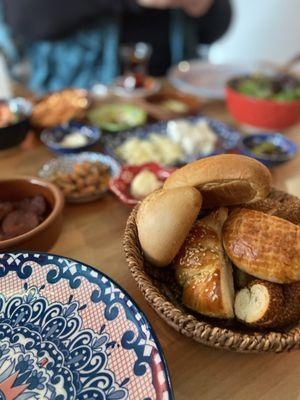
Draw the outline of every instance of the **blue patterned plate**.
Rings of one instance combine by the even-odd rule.
[[[158,342],[153,331],[146,318],[133,301],[115,282],[100,272],[77,261],[54,255],[43,253],[13,253],[0,255],[0,399],[25,400],[29,399],[58,400],[121,400],[125,399],[138,400],[171,400],[172,395],[167,368]]]
[[[218,138],[217,144],[212,153],[204,154],[194,153],[193,155],[187,156],[179,162],[171,165],[178,166],[188,163],[197,159],[204,157],[225,153],[237,147],[241,137],[240,133],[228,125],[214,119],[202,115],[200,116],[195,116],[184,118],[180,118],[180,120],[184,120],[195,123],[201,120],[206,120],[213,131],[214,131]],[[113,136],[107,136],[102,138],[102,142],[106,153],[110,155],[120,163],[124,165],[125,161],[118,156],[116,150],[121,145],[129,138],[135,137],[140,138],[146,138],[153,133],[163,135],[167,135],[167,126],[168,122],[160,122],[153,124],[147,125],[143,127],[132,130],[121,132],[117,135]]]

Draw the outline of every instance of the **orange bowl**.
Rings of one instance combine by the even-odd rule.
[[[288,101],[280,101],[264,99],[261,99],[245,95],[237,91],[231,87],[229,82],[226,89],[226,98],[227,108],[229,112],[237,122],[259,128],[274,130],[281,130],[289,127],[299,122],[300,120],[300,100]]]
[[[58,188],[54,185],[41,179],[32,177],[16,177],[0,180],[0,201],[17,201],[28,197],[32,197],[37,195],[41,195],[45,198],[50,210],[45,220],[35,228],[21,235],[6,240],[0,241],[0,251],[24,250],[45,251],[49,250],[56,241],[61,231],[62,225],[62,213],[64,205],[64,197]]]

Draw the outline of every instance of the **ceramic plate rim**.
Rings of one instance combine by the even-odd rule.
[[[194,86],[190,84],[176,76],[176,72],[180,63],[178,63],[170,68],[167,73],[167,78],[174,86],[176,88],[186,93],[190,93],[199,97],[203,97],[209,99],[221,100],[225,99],[225,86],[222,90],[219,86],[219,88],[211,88],[200,86]],[[242,69],[245,73],[253,71],[253,66],[250,67],[245,64],[231,62],[215,63],[208,60],[203,60],[195,58],[191,60],[187,60],[183,61],[188,63],[191,67],[197,64],[207,67],[211,66],[219,68],[226,67],[236,71],[233,74],[233,76],[237,75],[239,70],[241,74]],[[183,73],[187,73],[184,70]]]
[[[136,302],[128,292],[118,283],[114,279],[110,277],[100,269],[98,269],[82,261],[77,260],[71,257],[57,254],[50,252],[28,251],[20,251],[4,252],[0,251],[0,254],[5,255],[15,255],[13,256],[22,255],[34,255],[51,256],[55,258],[61,258],[67,260],[72,261],[81,265],[89,269],[94,271],[101,276],[102,275],[104,277],[114,285],[122,292],[124,293],[127,298],[131,301],[133,306],[141,315],[147,325],[157,347],[157,350],[161,359],[166,379],[166,384],[169,396],[169,400],[174,400],[174,398],[171,381],[169,370],[167,364],[162,347],[160,343],[152,325],[142,309],[138,306]],[[90,282],[87,278],[87,280],[90,285]],[[83,275],[80,276],[84,277]],[[1,283],[1,277],[0,280]]]

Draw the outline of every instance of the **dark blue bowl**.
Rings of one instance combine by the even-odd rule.
[[[68,123],[44,130],[41,134],[41,141],[52,151],[59,154],[68,154],[77,153],[88,150],[90,148],[98,142],[101,136],[101,132],[98,128],[90,126],[85,125],[75,121],[70,121]],[[60,142],[68,135],[76,131],[77,133],[78,131],[87,138],[87,143],[84,145],[76,147],[67,147],[63,146]]]
[[[297,147],[295,143],[279,133],[258,133],[243,138],[240,143],[239,149],[242,154],[252,157],[266,165],[267,167],[272,168],[279,165],[289,161],[294,158],[297,152]],[[259,155],[253,152],[252,148],[256,145],[264,142],[268,142],[273,144],[282,149],[283,154],[265,155]]]
[[[0,128],[0,150],[10,148],[19,145],[25,138],[30,128],[29,118],[30,118],[32,111],[32,105],[30,101],[24,98],[18,97],[7,100],[0,100],[0,104],[1,103],[7,104],[12,112],[18,117],[18,121],[14,123]]]

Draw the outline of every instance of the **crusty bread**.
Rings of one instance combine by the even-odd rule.
[[[201,207],[202,199],[201,194],[195,189],[191,187],[182,187],[166,191],[161,189],[152,193],[143,200],[138,210],[137,217],[137,224],[139,240],[146,259],[156,266],[163,267],[171,263],[178,252],[197,217]]]
[[[284,284],[293,282],[300,281],[300,227],[280,218],[257,211],[246,209],[236,209],[230,213],[223,229],[223,243],[227,254],[232,261],[237,267],[251,275],[265,280]]]
[[[176,272],[176,278],[180,285],[183,286],[183,296],[182,301],[187,307],[205,315],[220,318],[234,318],[233,303],[234,294],[232,273],[232,269],[230,261],[225,254],[222,245],[222,227],[228,215],[228,209],[222,208],[200,220],[196,221],[178,255],[175,260]]]
[[[242,289],[237,293],[234,306],[236,317],[242,322],[256,327],[265,328],[279,328],[296,323],[300,320],[300,282],[287,285],[282,285],[265,281],[258,280],[254,280],[246,287]]]
[[[247,286],[251,281],[256,279],[256,278],[250,275],[245,272],[234,266],[233,267],[233,273],[235,286],[237,289],[241,289]]]
[[[165,189],[184,186],[192,186],[200,190],[203,197],[203,208],[210,208],[248,203],[263,199],[269,194],[271,187],[271,175],[268,169],[262,164],[254,159],[245,156],[233,154],[225,154],[201,159],[191,163],[173,172],[163,185]]]

